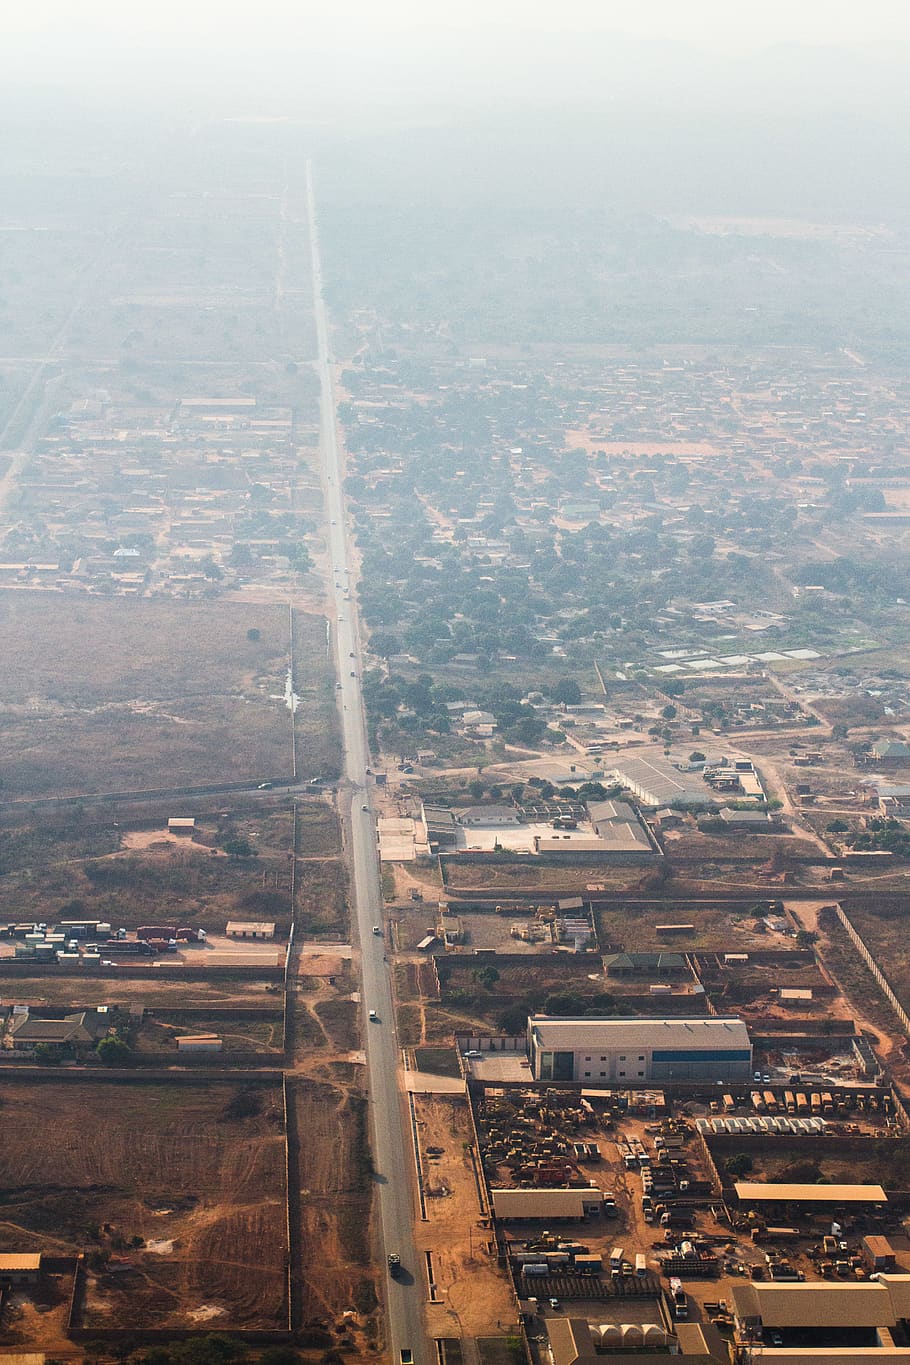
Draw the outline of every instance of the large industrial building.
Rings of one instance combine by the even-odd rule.
[[[636,1084],[651,1082],[696,1081],[748,1081],[752,1073],[752,1049],[745,1023],[734,1017],[657,1018],[629,1017],[592,1018],[588,1017],[556,1017],[537,1015],[528,1019],[528,1048],[534,1079],[541,1080]]]
[[[668,806],[677,808],[710,806],[714,800],[713,794],[704,781],[700,772],[685,772],[676,768],[666,759],[662,750],[656,747],[618,756],[610,764],[612,775],[635,795],[642,805],[650,807]]]

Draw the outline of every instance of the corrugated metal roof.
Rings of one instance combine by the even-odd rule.
[[[771,1201],[811,1203],[885,1203],[888,1199],[881,1185],[865,1184],[814,1184],[755,1182],[736,1182],[734,1188],[738,1199],[745,1203]]]
[[[581,1217],[583,1213],[583,1203],[591,1204],[602,1201],[602,1191],[578,1188],[574,1189],[492,1189],[491,1194],[495,1215],[500,1218]]]
[[[779,1328],[820,1326],[831,1327],[892,1327],[910,1311],[910,1276],[883,1276],[876,1282],[860,1284],[828,1284],[814,1283],[774,1284],[754,1283],[733,1285],[732,1291],[736,1315],[741,1319],[760,1318],[764,1327]]]
[[[529,1026],[534,1032],[541,1047],[547,1049],[598,1047],[688,1048],[711,1048],[748,1049],[750,1044],[746,1025],[739,1018],[698,1016],[693,1018],[651,1019],[639,1016],[593,1019],[585,1017],[559,1018],[538,1015],[529,1017]]]

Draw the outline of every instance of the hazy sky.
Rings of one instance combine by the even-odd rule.
[[[317,115],[358,106],[530,101],[615,101],[645,95],[653,104],[712,99],[719,103],[773,100],[846,101],[872,109],[885,92],[907,90],[902,43],[910,43],[910,0],[290,0],[0,0],[0,89],[59,88],[87,101],[113,90],[133,103],[143,93],[166,101],[174,94],[235,112],[298,107]]]
[[[257,45],[307,29],[334,36],[352,32],[352,25],[371,31],[436,26],[481,32],[487,26],[508,23],[520,28],[613,30],[635,36],[686,41],[711,48],[741,51],[783,41],[829,44],[910,40],[910,7],[905,0],[562,0],[559,4],[530,0],[320,0],[119,0],[5,0],[0,7],[0,41],[27,44],[39,37],[56,47],[61,40],[93,38],[102,43],[143,40],[193,43],[206,36],[215,46],[232,48],[239,41]]]

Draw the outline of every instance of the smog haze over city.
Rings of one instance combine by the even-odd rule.
[[[607,1365],[611,1362],[910,1361],[910,13],[898,3],[443,0],[260,0],[36,0],[0,13],[0,1105],[0,1365],[332,1365]]]

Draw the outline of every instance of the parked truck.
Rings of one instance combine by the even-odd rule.
[[[678,1321],[685,1321],[688,1317],[688,1305],[687,1296],[681,1281],[678,1277],[671,1277],[669,1283],[670,1294],[673,1304],[674,1318]]]
[[[169,926],[156,925],[154,926],[143,926],[137,929],[136,934],[137,939],[142,940],[160,940],[167,941],[172,939],[176,940],[178,933],[177,927]]]
[[[206,931],[202,929],[190,927],[179,927],[176,932],[176,938],[178,942],[206,942]]]

